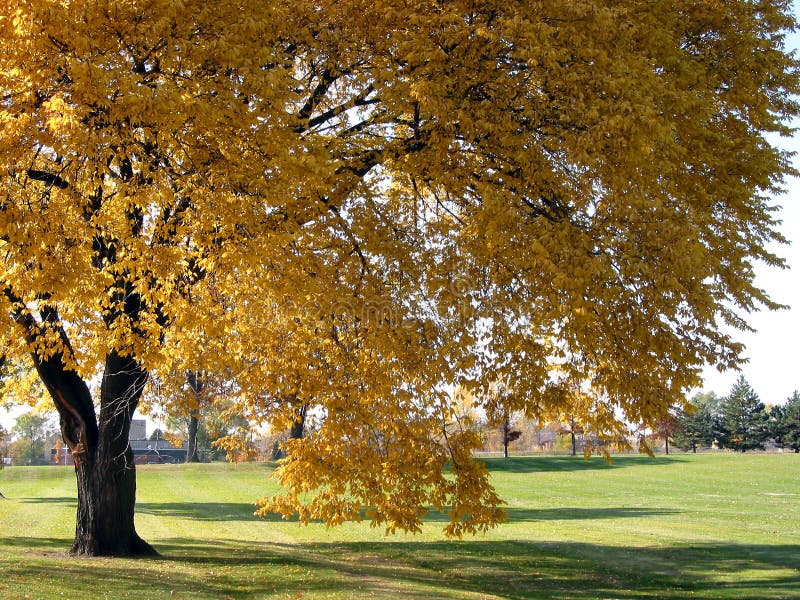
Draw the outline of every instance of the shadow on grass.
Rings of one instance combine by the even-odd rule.
[[[274,514],[262,519],[254,516],[255,504],[251,503],[216,502],[144,502],[136,504],[136,513],[200,521],[216,522],[231,521],[250,521],[263,520],[269,522],[285,521],[282,517]],[[529,509],[507,508],[508,522],[609,519],[622,518],[638,518],[663,515],[680,514],[678,510],[662,508],[624,507],[586,508],[570,507],[549,509]],[[76,499],[68,497],[51,497],[47,498],[21,498],[22,503],[60,503],[71,505],[76,504]],[[449,516],[433,509],[422,521],[435,523],[449,521]],[[368,520],[364,514],[364,520]]]
[[[201,521],[252,521],[258,519],[253,515],[256,508],[255,503],[211,502],[144,502],[136,504],[136,513],[141,514],[150,514],[158,516],[166,516]]]
[[[613,456],[613,462],[608,462],[598,455],[586,459],[581,456],[541,456],[511,457],[507,459],[502,457],[478,457],[479,460],[485,463],[490,472],[530,473],[541,472],[566,472],[575,471],[606,470],[639,466],[668,466],[682,463],[686,460],[674,456],[666,457],[650,457],[643,455],[624,455],[620,456]]]
[[[782,598],[795,597],[800,587],[800,545],[758,545],[714,544],[634,547],[579,543],[536,543],[520,541],[415,542],[378,541],[374,542],[287,544],[244,542],[228,539],[206,540],[176,538],[153,541],[163,557],[145,560],[105,559],[71,560],[54,556],[27,556],[25,561],[0,561],[7,580],[36,582],[36,590],[60,589],[70,598],[102,590],[120,592],[129,597],[175,596],[248,598],[276,594],[359,596],[370,593],[383,597],[461,598],[469,594],[521,599],[614,597],[622,599],[647,597],[712,599],[734,597]],[[67,545],[66,539],[12,538],[3,540],[0,545],[49,551],[56,542]]]

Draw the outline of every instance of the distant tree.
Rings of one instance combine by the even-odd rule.
[[[200,462],[200,456],[198,444],[198,432],[201,416],[201,407],[205,404],[207,400],[205,396],[206,386],[206,382],[202,373],[195,370],[189,370],[187,373],[187,380],[186,385],[188,393],[192,399],[189,412],[187,434],[187,452],[185,462],[190,463]]]
[[[11,431],[16,435],[16,440],[11,444],[10,452],[18,464],[33,465],[48,464],[45,455],[47,441],[55,432],[48,416],[31,412],[27,412],[20,415]]]
[[[512,415],[511,411],[505,411],[503,417],[501,428],[501,433],[505,458],[509,458],[509,445],[518,439],[522,434],[521,430],[515,429],[512,423]]]
[[[571,455],[575,456],[577,452],[577,436],[585,433],[585,430],[582,424],[576,421],[577,420],[571,416],[567,424],[563,424],[558,430],[559,435],[569,435],[571,450]]]
[[[673,440],[677,433],[681,428],[679,416],[683,410],[680,406],[674,406],[667,411],[664,415],[656,419],[653,425],[653,429],[656,437],[664,440],[665,448],[665,454],[669,454],[670,445],[670,441]]]
[[[486,415],[488,424],[499,429],[503,450],[504,457],[509,458],[509,446],[520,437],[522,432],[515,427],[515,421],[519,414],[516,405],[517,398],[511,389],[503,382],[498,381],[489,385],[486,394]]]
[[[165,439],[164,437],[164,433],[160,428],[156,428],[151,434],[148,439],[150,441],[157,441]]]
[[[779,447],[792,449],[796,453],[800,452],[800,392],[795,391],[783,406],[774,406],[770,412],[770,432],[776,443]]]
[[[722,405],[721,434],[718,441],[722,447],[744,452],[755,449],[764,449],[764,442],[769,438],[768,423],[768,417],[764,404],[760,402],[758,396],[743,376],[740,376]]]
[[[4,458],[7,452],[9,441],[10,443],[10,433],[0,424],[0,467],[3,463],[2,458]]]
[[[711,446],[715,440],[718,427],[720,399],[712,391],[704,394],[698,393],[683,407],[677,413],[677,428],[673,437],[673,445],[685,451],[690,450],[695,454],[698,447]]]

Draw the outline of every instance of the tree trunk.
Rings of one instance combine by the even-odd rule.
[[[135,361],[112,352],[107,359],[101,390],[101,407],[97,444],[79,445],[72,449],[78,485],[78,502],[76,534],[70,553],[74,555],[99,556],[134,556],[157,555],[156,551],[138,536],[134,524],[134,512],[136,492],[136,475],[133,454],[128,442],[131,419],[148,376]]]
[[[504,458],[508,459],[509,455],[508,450],[509,444],[510,422],[507,416],[503,423],[503,438]]]
[[[113,350],[107,357],[101,387],[101,409],[98,421],[90,392],[86,384],[75,372],[66,368],[60,352],[43,361],[33,356],[36,368],[59,412],[62,437],[72,452],[76,472],[78,501],[75,538],[70,553],[74,555],[97,556],[105,555],[124,556],[156,555],[156,551],[139,537],[134,528],[134,514],[136,483],[133,455],[128,443],[131,420],[148,376],[133,359],[122,357]]]
[[[296,418],[293,422],[289,432],[289,439],[299,439],[303,438],[305,429],[305,423],[307,414],[308,404],[302,404],[296,411]],[[273,447],[271,459],[274,460],[279,460],[285,457],[286,453],[282,446],[279,442],[276,442]],[[296,401],[296,397],[291,397],[292,400]]]
[[[574,456],[576,455],[576,437],[574,431],[570,431],[571,439],[571,455]]]
[[[290,439],[300,439],[303,437],[308,404],[304,404],[297,410],[297,419],[294,421],[290,430]]]
[[[190,413],[188,428],[186,463],[196,463],[200,462],[197,436],[199,427],[200,413],[200,405],[202,401],[202,395],[205,385],[203,379],[199,373],[195,371],[189,371],[187,375],[187,379],[195,404]]]
[[[668,455],[669,455],[669,437],[665,436],[665,454]]]
[[[117,456],[98,456],[94,462],[83,460],[76,462],[76,472],[78,483],[78,506],[75,538],[70,553],[74,555],[97,556],[130,556],[157,555],[156,551],[138,536],[134,523],[134,512],[136,489],[136,477],[132,451],[128,448]]]
[[[193,412],[190,416],[188,425],[187,448],[187,452],[185,462],[188,463],[196,463],[200,462],[198,447],[197,436],[199,425],[199,418],[196,413]]]
[[[48,305],[40,307],[40,321],[24,308],[20,299],[6,287],[4,295],[17,306],[11,316],[22,329],[26,341],[34,348],[43,336],[56,336],[60,341],[59,349],[45,357],[34,351],[30,355],[39,376],[58,410],[62,437],[72,453],[76,471],[78,501],[75,538],[70,553],[74,555],[105,555],[128,556],[157,555],[156,551],[139,537],[134,526],[136,480],[133,454],[128,442],[131,421],[148,376],[139,363],[112,350],[107,355],[101,384],[99,420],[87,384],[69,364],[74,360],[74,352],[55,308]],[[125,314],[134,319],[141,309],[140,299],[132,290],[125,290]]]

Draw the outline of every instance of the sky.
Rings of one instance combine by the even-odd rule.
[[[758,312],[748,315],[747,320],[755,332],[731,332],[736,340],[746,345],[744,355],[748,360],[740,373],[732,371],[721,373],[710,367],[704,370],[704,386],[689,393],[712,391],[721,396],[727,395],[738,377],[743,374],[764,404],[782,404],[796,390],[800,390],[800,178],[791,178],[786,183],[786,193],[774,199],[781,209],[777,216],[782,222],[780,230],[791,244],[772,247],[772,251],[786,260],[788,269],[778,269],[759,264],[755,266],[757,285],[766,290],[774,301],[790,306],[788,310]],[[777,143],[783,148],[800,153],[800,130],[790,139],[780,139]],[[10,429],[19,408],[10,413],[0,408],[0,425]],[[796,33],[787,38],[788,48],[800,51],[800,34]],[[794,0],[794,13],[800,16],[800,0]],[[800,171],[800,156],[795,156],[794,164]]]

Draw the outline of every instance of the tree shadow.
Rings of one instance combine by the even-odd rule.
[[[136,504],[136,514],[149,514],[159,516],[165,516],[202,521],[240,521],[257,520],[254,514],[256,507],[253,503],[217,502],[145,502]]]
[[[600,456],[593,456],[587,459],[582,456],[533,456],[504,458],[500,457],[478,457],[479,460],[485,463],[490,472],[495,473],[571,472],[576,471],[607,470],[640,466],[667,466],[679,464],[687,461],[679,457],[651,457],[644,455],[613,455],[611,463]]]
[[[254,503],[218,502],[142,502],[136,504],[136,513],[158,516],[210,522],[241,521],[286,522],[282,516],[272,513],[266,517],[256,517],[254,514],[256,507]],[[607,507],[601,508],[564,507],[560,508],[537,509],[506,508],[508,522],[530,522],[541,521],[634,518],[680,514],[679,510],[654,507]],[[46,498],[20,498],[19,501],[30,503],[57,503],[74,505],[77,499],[70,497],[50,497]],[[438,523],[449,521],[448,513],[433,509],[423,518],[423,522]],[[367,522],[366,507],[362,511],[362,519]],[[297,517],[289,519],[289,522],[297,522]]]
[[[659,516],[681,514],[679,510],[663,508],[617,507],[598,508],[565,507],[549,509],[532,509],[506,508],[508,523],[519,522],[554,521],[561,520],[583,520],[629,518],[639,518],[651,516]],[[433,510],[422,520],[429,522],[445,522],[450,520],[448,514]]]
[[[34,582],[39,590],[58,580],[68,598],[104,590],[123,590],[126,597],[143,598],[191,594],[195,597],[253,598],[276,594],[358,596],[371,594],[380,597],[459,598],[468,594],[516,599],[574,598],[583,599],[610,597],[624,599],[651,597],[674,599],[688,597],[705,600],[723,597],[796,598],[800,587],[800,544],[776,545],[715,543],[636,547],[570,542],[544,542],[475,540],[456,542],[418,542],[396,541],[299,543],[246,542],[230,539],[167,538],[153,541],[163,557],[141,561],[124,559],[79,561],[47,555],[4,565],[5,576]],[[50,549],[59,539],[13,538],[3,540],[4,545]]]
[[[56,504],[73,503],[77,502],[77,496],[54,496],[52,497],[20,497],[14,499],[20,502],[27,503]]]

